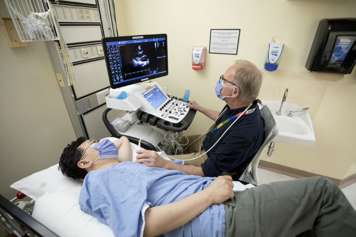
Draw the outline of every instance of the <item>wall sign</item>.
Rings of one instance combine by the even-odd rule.
[[[212,54],[220,54],[237,55],[238,51],[239,38],[240,34],[240,29],[211,29],[210,32],[210,36],[209,53]]]

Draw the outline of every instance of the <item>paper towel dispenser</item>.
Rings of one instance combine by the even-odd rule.
[[[324,19],[320,21],[306,64],[306,68],[311,71],[329,72],[336,73],[347,74],[351,73],[356,61],[356,18],[346,18],[342,19]]]

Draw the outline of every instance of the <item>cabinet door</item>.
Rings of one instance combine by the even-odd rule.
[[[100,25],[84,26],[79,26],[75,25],[77,26],[60,26],[61,31],[65,42],[66,44],[70,44],[83,42],[100,41],[102,38],[101,30]]]
[[[99,60],[97,61],[80,64],[73,66],[73,72],[74,76],[73,81],[73,88],[76,98],[80,98],[87,95],[97,91],[105,88],[109,86],[109,80],[105,62],[104,60]]]

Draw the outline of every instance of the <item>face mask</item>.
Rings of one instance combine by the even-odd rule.
[[[218,98],[223,100],[224,98],[225,97],[221,95],[221,93],[223,86],[223,82],[220,78],[216,83],[215,90],[216,95]]]
[[[222,79],[219,79],[216,84],[215,88],[216,96],[220,99],[224,100],[225,98],[229,98],[236,97],[232,95],[230,96],[223,96],[221,93],[223,88],[224,82]]]
[[[107,138],[103,138],[97,143],[92,144],[91,147],[96,150],[98,151],[100,159],[115,158],[119,157],[118,156],[118,150],[114,143],[109,139]]]

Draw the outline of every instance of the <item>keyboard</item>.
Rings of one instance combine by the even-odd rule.
[[[178,123],[183,120],[190,110],[189,103],[179,100],[175,98],[172,97],[158,109],[158,116],[163,119],[172,123]]]

